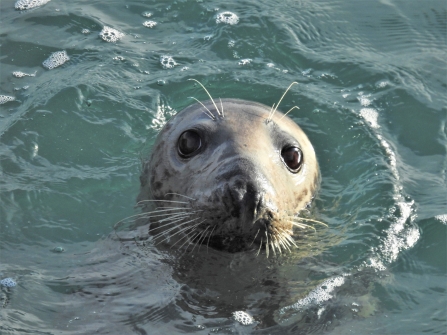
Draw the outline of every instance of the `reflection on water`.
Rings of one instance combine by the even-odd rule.
[[[0,242],[0,332],[5,334],[30,333],[232,333],[406,333],[444,333],[446,325],[446,253],[447,163],[445,41],[447,10],[443,1],[401,3],[397,1],[335,3],[286,1],[273,4],[267,1],[126,1],[120,0],[98,3],[48,1],[6,0],[0,3]],[[140,157],[147,157],[157,132],[171,116],[197,99],[208,99],[189,79],[199,79],[215,97],[252,100],[272,106],[291,82],[298,82],[284,99],[280,108],[286,111],[296,105],[301,108],[290,113],[310,137],[317,153],[322,173],[322,186],[310,215],[329,225],[299,235],[297,250],[279,257],[256,257],[254,253],[228,254],[205,248],[186,253],[153,243],[145,225],[112,230],[115,223],[138,212],[134,207],[139,188]]]

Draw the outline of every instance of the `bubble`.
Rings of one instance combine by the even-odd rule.
[[[239,61],[238,64],[239,65],[243,66],[251,63],[252,61],[252,59],[243,59]]]
[[[157,22],[153,21],[145,21],[143,24],[143,26],[150,28],[152,28],[156,26],[157,24]]]
[[[59,246],[60,247],[54,247],[52,250],[52,252],[57,253],[62,253],[66,250],[64,248]]]
[[[104,41],[109,42],[116,42],[121,39],[124,35],[124,33],[120,32],[117,30],[107,26],[104,26],[102,30],[99,35]]]
[[[10,96],[0,95],[0,105],[3,104],[5,104],[7,102],[14,101],[15,99],[15,97]]]
[[[243,325],[249,325],[255,322],[254,321],[254,320],[252,316],[251,316],[247,313],[243,311],[236,311],[232,313],[234,319]]]
[[[42,63],[44,67],[50,70],[55,68],[63,64],[70,59],[66,52],[67,51],[59,51],[51,54],[49,58]]]
[[[170,56],[166,55],[164,55],[160,57],[160,62],[163,67],[163,68],[168,69],[172,68],[177,64],[174,59]]]
[[[91,31],[88,29],[82,29],[81,33],[82,31],[82,34],[89,34]]]
[[[18,284],[11,278],[5,278],[0,281],[0,283],[1,285],[7,287],[14,287]]]
[[[125,58],[121,56],[117,56],[113,57],[113,61],[114,60],[122,61],[126,59]]]
[[[239,17],[235,14],[231,12],[227,11],[225,12],[220,13],[217,15],[216,22],[217,24],[222,23],[233,25],[237,24],[239,21]]]
[[[22,78],[27,76],[31,77],[33,77],[37,74],[36,73],[32,74],[28,74],[20,71],[15,71],[11,74],[15,77],[18,78]]]
[[[181,68],[181,71],[185,71],[189,70],[189,67],[187,66],[185,66]]]
[[[41,6],[49,2],[51,0],[18,0],[15,4],[15,9],[20,10],[25,10]]]
[[[235,46],[235,41],[234,40],[230,40],[228,43],[228,47],[231,48]]]
[[[142,16],[149,18],[150,17],[153,15],[151,12],[145,12],[141,14],[143,15]]]

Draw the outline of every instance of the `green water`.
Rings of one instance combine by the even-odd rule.
[[[52,1],[28,11],[15,10],[13,0],[0,1],[0,95],[15,98],[0,105],[0,279],[11,278],[18,283],[14,288],[1,287],[0,334],[182,334],[300,334],[304,333],[359,334],[446,334],[447,325],[447,241],[447,122],[446,67],[447,6],[445,1],[130,1]],[[188,97],[207,99],[206,94],[187,79],[199,79],[214,97],[240,98],[273,105],[291,82],[298,81],[279,106],[284,112],[298,104],[291,117],[305,130],[315,147],[322,174],[322,184],[312,215],[328,224],[298,241],[300,249],[291,255],[269,258],[201,250],[182,256],[149,243],[119,242],[113,230],[114,223],[137,212],[134,207],[139,185],[141,158],[147,156],[158,130],[168,118],[194,101]],[[41,65],[52,53],[65,50],[70,60],[50,71]],[[105,42],[98,36],[105,25],[126,34],[116,43]],[[227,11],[238,15],[236,24],[216,23],[216,16]],[[245,326],[231,316],[239,310],[252,316],[255,322]],[[163,68],[160,58],[171,55],[177,65]],[[152,29],[142,25],[148,20],[158,22]],[[15,70],[32,76],[14,77]],[[141,237],[140,231],[124,231]]]

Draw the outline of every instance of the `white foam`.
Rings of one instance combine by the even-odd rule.
[[[102,30],[99,35],[104,41],[109,42],[116,42],[121,39],[124,35],[125,34],[117,30],[107,26],[104,26]]]
[[[3,95],[0,95],[0,105],[3,104],[5,104],[7,102],[14,101],[15,99],[15,97]]]
[[[362,106],[366,107],[370,105],[371,105],[372,101],[366,96],[365,96],[362,95],[357,98]]]
[[[172,57],[167,55],[164,55],[160,57],[160,62],[163,67],[163,68],[168,69],[172,68],[178,64],[175,61]]]
[[[36,72],[33,74],[29,74],[19,71],[15,71],[11,74],[15,77],[18,78],[28,77],[27,76],[31,77],[35,77],[36,73]]]
[[[49,58],[47,59],[42,63],[44,67],[50,70],[62,65],[70,59],[66,52],[67,51],[59,51],[51,54]]]
[[[227,11],[225,12],[219,13],[216,18],[216,22],[217,24],[222,23],[233,25],[237,24],[239,21],[239,17],[235,14],[231,12]]]
[[[440,221],[444,224],[447,225],[447,214],[441,214],[443,215],[439,215],[435,216],[435,220],[436,219]]]
[[[239,61],[238,64],[242,66],[249,64],[252,62],[252,59],[243,59]]]
[[[369,260],[368,266],[375,268],[379,270],[383,270],[386,268],[386,264],[389,264],[395,261],[401,251],[411,248],[416,244],[420,237],[420,233],[416,226],[411,225],[411,226],[406,225],[407,220],[411,220],[414,218],[411,217],[413,201],[409,202],[402,202],[397,203],[401,213],[386,231],[386,235],[379,247],[374,249],[375,253]]]
[[[252,316],[247,313],[243,311],[236,311],[232,313],[234,319],[243,325],[249,325],[254,323],[254,320]]]
[[[284,314],[286,311],[291,309],[299,311],[306,309],[311,306],[319,306],[321,307],[323,303],[327,301],[333,297],[333,292],[336,287],[339,287],[345,283],[345,276],[348,275],[339,276],[330,278],[326,280],[309,293],[307,296],[299,300],[295,303],[289,306],[284,307],[280,310],[279,314]]]
[[[20,10],[25,10],[41,6],[49,2],[51,0],[18,0],[15,4],[15,9]]]
[[[89,34],[91,31],[88,29],[82,29],[81,33],[82,31],[82,34]]]
[[[142,16],[149,18],[150,17],[153,15],[151,12],[145,12],[141,14],[143,15]]]
[[[379,124],[378,123],[378,113],[375,109],[371,108],[362,108],[360,111],[360,116],[368,122],[372,128],[380,128]]]
[[[143,24],[143,26],[150,28],[152,28],[156,26],[157,24],[157,22],[153,21],[145,21]]]

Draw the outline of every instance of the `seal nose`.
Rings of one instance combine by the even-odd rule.
[[[226,186],[226,192],[227,200],[229,200],[231,208],[230,212],[232,217],[237,218],[243,222],[254,222],[258,214],[262,201],[262,193],[255,181],[249,180],[248,181],[242,176],[234,176]]]

